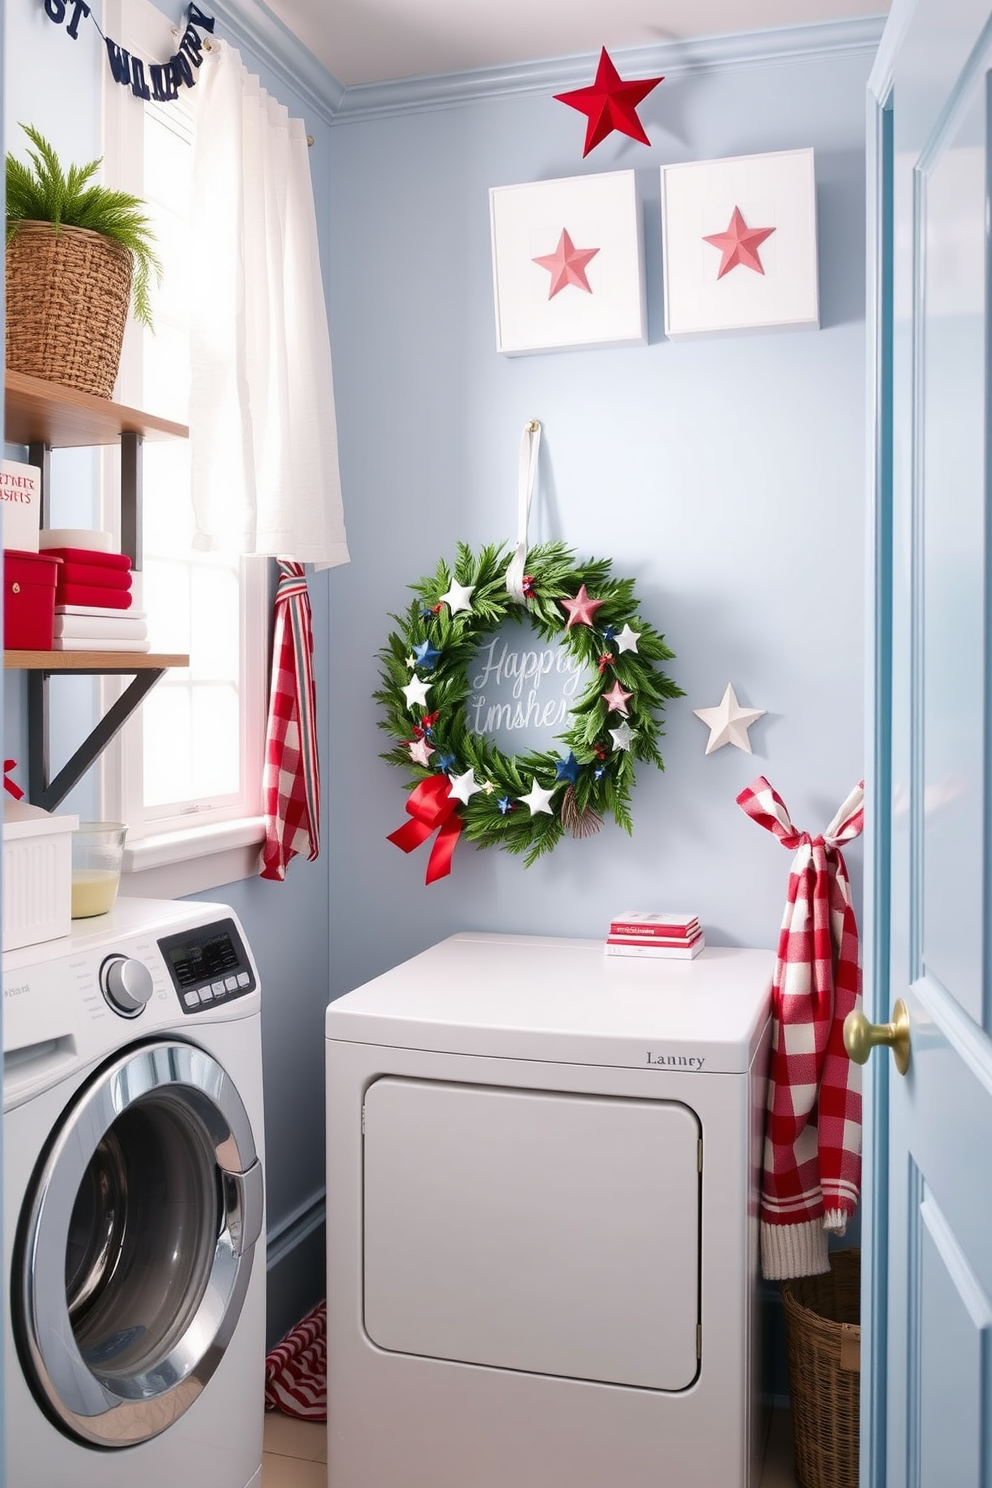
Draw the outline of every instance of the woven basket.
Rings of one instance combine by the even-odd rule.
[[[787,1281],[781,1286],[785,1315],[787,1352],[797,1480],[801,1488],[859,1488],[860,1304],[860,1250],[850,1249],[830,1252],[830,1273]]]
[[[116,380],[131,291],[133,262],[130,250],[89,230],[62,226],[57,233],[49,222],[21,221],[6,248],[6,366],[15,371],[109,399]]]

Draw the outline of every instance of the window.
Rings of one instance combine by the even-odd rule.
[[[146,441],[143,448],[143,571],[136,583],[136,607],[145,608],[152,651],[189,653],[189,668],[168,670],[123,731],[119,747],[107,753],[103,775],[104,809],[129,823],[129,866],[140,869],[260,838],[261,782],[268,630],[268,560],[192,551],[193,518],[189,495],[189,447],[185,441]],[[188,254],[192,120],[187,99],[165,104],[143,103],[120,85],[107,84],[105,176],[108,181],[141,196],[147,205],[165,272],[153,295],[154,333],[130,324],[117,394],[123,402],[184,424],[188,417],[190,316],[209,312],[210,285],[196,284]],[[153,61],[171,54],[175,43],[170,21],[143,0],[117,1],[118,15],[107,18],[112,33],[139,56]],[[114,456],[106,461],[107,512],[115,513],[118,491]],[[137,892],[164,892],[159,884]],[[189,878],[173,891],[189,891]]]

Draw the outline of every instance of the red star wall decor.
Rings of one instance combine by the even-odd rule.
[[[815,154],[809,148],[666,165],[661,168],[662,259],[665,335],[671,339],[762,330],[815,329],[819,323]],[[552,231],[559,220],[577,225],[580,219],[557,214],[550,219]],[[606,252],[606,238],[601,234],[588,240],[600,242]]]
[[[568,232],[563,229],[556,249],[553,254],[534,257],[533,262],[548,270],[551,276],[548,299],[550,299],[567,286],[572,285],[588,293],[592,293],[585,271],[590,260],[600,252],[599,248],[583,249],[575,248]]]
[[[634,170],[612,170],[574,175],[570,177],[491,188],[490,196],[497,351],[508,354],[645,343],[641,213]],[[697,253],[708,258],[711,252],[697,237]],[[712,225],[710,218],[700,218],[703,226]]]
[[[645,144],[650,143],[636,112],[636,107],[664,78],[658,77],[634,81],[622,81],[604,46],[601,52],[594,85],[553,97],[587,115],[587,127],[583,157],[615,130]]]
[[[721,278],[736,266],[743,266],[763,275],[764,271],[758,253],[759,246],[775,231],[775,227],[748,228],[739,209],[736,204],[726,232],[704,236],[704,241],[720,249],[722,256],[717,278]]]

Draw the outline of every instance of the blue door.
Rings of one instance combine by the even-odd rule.
[[[872,80],[876,219],[876,541],[874,799],[867,950],[871,1016],[879,1023],[893,1022],[900,999],[908,1021],[909,1063],[904,1075],[892,1054],[876,1049],[868,1070],[864,1253],[867,1267],[861,1481],[866,1488],[992,1488],[992,706],[990,600],[990,135],[992,128],[992,19],[981,0],[895,0]]]

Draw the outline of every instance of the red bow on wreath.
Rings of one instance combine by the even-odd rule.
[[[405,809],[412,818],[386,838],[407,853],[416,849],[438,828],[438,835],[432,847],[426,870],[425,883],[429,884],[450,873],[452,856],[464,823],[456,814],[457,798],[452,797],[449,778],[443,774],[436,774],[418,784],[408,797]]]

